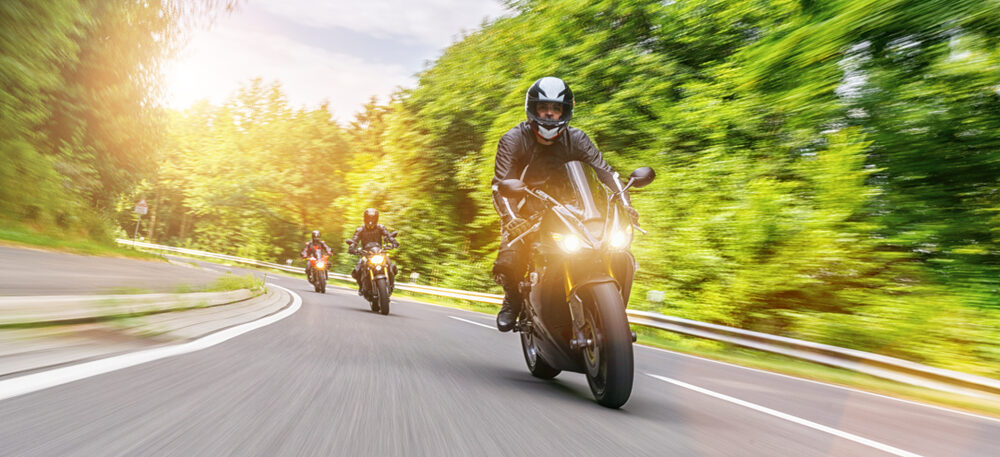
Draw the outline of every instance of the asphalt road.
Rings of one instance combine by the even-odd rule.
[[[869,455],[1000,456],[1000,421],[637,346],[635,386],[630,400],[621,410],[609,410],[594,403],[583,375],[566,372],[550,382],[536,379],[527,374],[517,336],[492,330],[492,316],[394,299],[390,316],[371,313],[366,303],[352,291],[330,287],[326,295],[314,293],[306,281],[274,276],[269,280],[302,296],[302,308],[287,318],[204,350],[168,358],[0,401],[0,456],[311,456],[316,455],[375,456],[498,456],[521,455],[564,456],[865,456]]]

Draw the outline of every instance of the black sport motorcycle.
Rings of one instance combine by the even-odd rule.
[[[369,243],[360,251],[365,263],[359,279],[359,285],[362,296],[369,302],[372,311],[385,315],[389,314],[390,306],[390,297],[394,287],[394,280],[397,270],[396,266],[391,261],[387,250],[378,243]],[[344,241],[350,246],[354,243],[350,240]],[[390,236],[395,237],[398,232],[392,232]]]
[[[620,194],[631,187],[640,188],[653,181],[655,173],[649,166],[636,169],[621,192],[610,192],[598,179],[593,169],[579,161],[570,161],[528,185],[517,178],[501,181],[498,189],[503,196],[516,200],[522,199],[535,210],[520,232],[507,234],[511,244],[522,240],[529,245],[528,277],[520,285],[524,304],[515,329],[520,335],[524,357],[530,373],[537,378],[551,379],[564,370],[585,374],[592,392],[598,403],[606,407],[617,408],[624,404],[631,394],[634,372],[632,344],[636,335],[629,328],[626,309],[637,264],[629,249],[633,234],[632,221],[619,200]]]

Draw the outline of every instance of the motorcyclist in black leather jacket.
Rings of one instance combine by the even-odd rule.
[[[521,232],[528,214],[519,214],[521,202],[511,201],[498,193],[498,185],[503,179],[517,178],[522,180],[533,171],[543,173],[551,165],[576,160],[592,165],[599,179],[609,188],[620,191],[623,187],[618,174],[608,165],[595,145],[583,131],[569,126],[574,106],[574,96],[568,85],[561,78],[545,77],[536,81],[527,91],[525,101],[527,120],[512,128],[499,139],[495,163],[495,175],[492,181],[493,204],[501,219],[501,244],[493,270],[494,278],[504,289],[505,297],[497,318],[497,327],[502,333],[512,329],[521,310],[522,302],[518,286],[527,269],[525,242],[521,240],[511,245],[506,244],[514,237],[508,234]],[[621,197],[634,222],[638,223],[638,214],[632,206],[627,191]]]
[[[399,243],[387,229],[384,225],[378,224],[379,212],[373,208],[367,208],[363,215],[363,225],[357,228],[353,237],[348,252],[355,255],[360,255],[365,247],[372,243],[376,243],[380,246],[389,245],[393,248],[399,247]],[[358,262],[351,274],[358,283],[359,287],[358,293],[362,296],[361,285],[361,274],[364,267],[365,258],[363,256]],[[394,287],[394,281],[397,271],[396,265],[390,261],[389,268],[389,280],[390,292]]]

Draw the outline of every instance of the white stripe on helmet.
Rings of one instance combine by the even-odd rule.
[[[539,100],[546,101],[563,101],[565,97],[561,95],[566,88],[565,83],[560,79],[553,77],[545,77],[538,81],[539,93]]]

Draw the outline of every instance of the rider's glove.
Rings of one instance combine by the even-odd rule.
[[[513,237],[517,236],[524,232],[527,227],[528,222],[527,220],[516,217],[507,222],[504,226],[504,229],[506,233]]]

